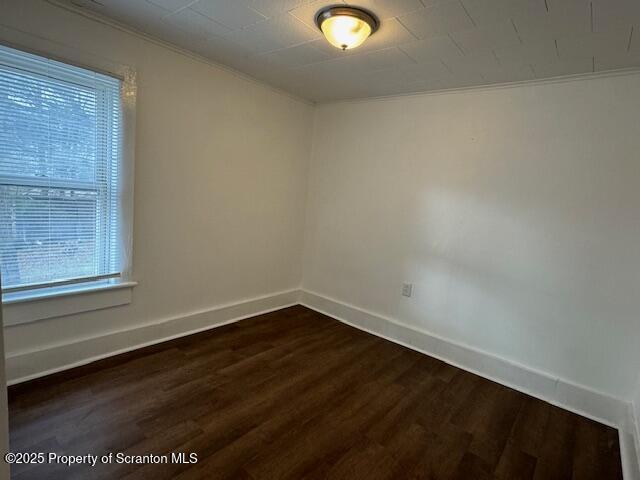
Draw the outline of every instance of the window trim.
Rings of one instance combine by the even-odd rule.
[[[115,65],[110,62],[106,65],[101,65],[104,61],[98,57],[92,58],[92,64],[75,61],[69,58],[15,44],[0,42],[0,47],[5,47],[84,69],[120,80],[121,135],[120,153],[118,166],[119,174],[118,188],[120,225],[118,239],[121,265],[119,278],[83,282],[64,286],[42,287],[16,292],[2,293],[2,302],[5,306],[5,327],[39,320],[101,309],[131,303],[132,291],[137,284],[132,275],[133,265],[133,215],[135,151],[135,137],[137,86],[136,70],[128,65]]]
[[[119,278],[105,281],[99,280],[91,282],[86,282],[80,285],[67,285],[46,287],[17,292],[11,292],[4,295],[8,298],[3,298],[3,305],[7,305],[16,304],[34,301],[40,301],[55,298],[116,289],[125,288],[131,288],[137,286],[137,282],[131,281],[121,281]]]
[[[120,273],[115,273],[111,274],[107,274],[84,277],[77,277],[70,279],[65,279],[49,282],[45,282],[37,284],[32,284],[24,286],[20,286],[5,288],[2,290],[3,294],[7,294],[23,292],[36,292],[43,289],[61,287],[71,288],[75,285],[83,285],[90,284],[104,280],[116,279],[120,279]]]
[[[137,286],[137,282],[116,280],[111,282],[92,282],[86,283],[81,286],[75,285],[71,288],[50,287],[24,292],[7,293],[3,295],[3,304],[4,326],[10,327],[58,317],[94,311],[119,306],[131,304],[133,288]]]

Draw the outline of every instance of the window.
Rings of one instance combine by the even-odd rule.
[[[0,46],[0,256],[3,293],[26,291],[42,288],[101,281],[119,277],[121,273],[121,243],[120,172],[122,111],[120,97],[121,80],[112,77]]]

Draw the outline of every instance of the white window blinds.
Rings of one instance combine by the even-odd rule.
[[[7,292],[111,278],[119,275],[119,194],[118,184],[121,126],[120,81],[111,77],[30,54],[0,46],[0,256],[3,290]]]

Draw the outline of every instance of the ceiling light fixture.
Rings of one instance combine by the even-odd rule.
[[[371,35],[376,32],[379,26],[379,20],[371,13],[361,8],[351,7],[334,6],[321,9],[316,15],[316,24],[323,33],[328,41],[334,46],[343,50],[351,49],[359,46]]]

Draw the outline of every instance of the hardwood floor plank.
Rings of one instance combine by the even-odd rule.
[[[502,453],[500,460],[495,472],[497,478],[504,480],[531,480],[534,475],[536,464],[536,458],[520,450],[513,444],[508,444]]]

